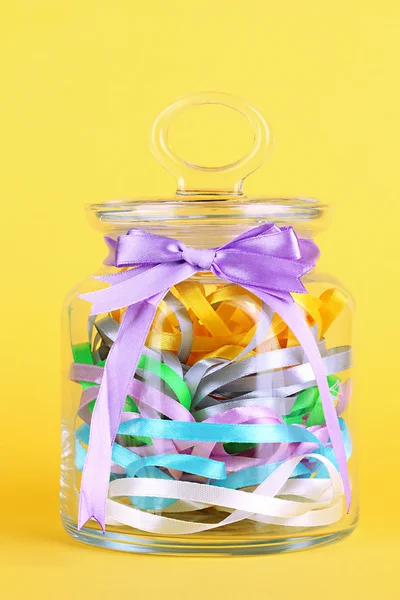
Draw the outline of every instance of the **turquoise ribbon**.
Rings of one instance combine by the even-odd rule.
[[[118,433],[122,434],[146,436],[153,438],[194,441],[200,442],[229,443],[235,442],[256,444],[261,443],[276,443],[309,442],[320,444],[319,440],[308,430],[295,425],[278,424],[274,425],[252,424],[220,424],[200,422],[185,422],[138,418],[124,422],[118,427]]]
[[[82,471],[87,452],[81,445],[81,442],[87,445],[89,442],[89,437],[90,427],[85,423],[77,429],[75,435],[75,445],[76,449],[75,456],[75,462],[77,470]],[[131,497],[130,501],[138,508],[150,510],[160,510],[169,506],[175,502],[175,499],[143,497]],[[114,442],[112,449],[112,461],[122,467],[127,469],[132,461],[141,458],[133,452]],[[147,473],[148,477],[159,479],[172,479],[171,476],[154,467],[148,467]],[[111,478],[118,478],[118,475],[112,473]]]
[[[208,442],[228,442],[273,443],[312,442],[318,447],[312,453],[325,455],[337,467],[335,456],[332,448],[322,445],[319,440],[312,432],[294,425],[264,425],[193,423],[147,419],[134,419],[120,425],[120,433],[137,434],[159,438],[189,440]],[[224,463],[213,459],[183,454],[168,454],[142,457],[114,442],[112,449],[112,461],[125,468],[128,478],[137,476],[161,479],[174,479],[157,467],[174,469],[207,478],[210,485],[235,489],[259,485],[285,460],[248,468],[227,475]],[[82,471],[86,455],[86,451],[80,443],[88,444],[90,428],[84,423],[76,432],[75,449],[75,465],[78,470]],[[132,504],[138,508],[150,510],[161,510],[174,503],[177,499],[149,497],[129,497]],[[303,478],[328,478],[327,468],[319,464],[314,470],[300,463],[293,472],[292,477]],[[352,451],[351,438],[345,421],[339,418],[347,461]],[[115,479],[120,475],[112,474]]]
[[[112,450],[112,461],[125,468],[128,477],[138,476],[139,471],[141,477],[164,479],[172,479],[172,477],[155,467],[175,469],[213,480],[222,480],[226,478],[226,472],[224,463],[211,459],[198,456],[172,454],[158,455],[147,457],[142,457],[114,442]],[[87,451],[82,447],[81,442],[88,444],[90,428],[87,424],[83,424],[76,432],[75,448],[75,465],[78,470],[82,471]],[[150,509],[159,510],[172,504],[177,500],[164,498],[130,497],[131,501],[136,507]]]

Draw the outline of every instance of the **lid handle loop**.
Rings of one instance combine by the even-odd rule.
[[[196,94],[184,96],[169,106],[157,117],[151,132],[151,149],[158,162],[177,179],[177,195],[241,195],[243,180],[265,162],[271,145],[271,139],[269,127],[260,113],[252,104],[238,97],[219,92],[203,92]],[[206,104],[218,104],[237,111],[247,119],[253,130],[253,144],[249,151],[241,158],[229,164],[215,167],[209,167],[193,164],[178,156],[172,149],[168,136],[170,126],[174,118],[182,112],[192,107]]]

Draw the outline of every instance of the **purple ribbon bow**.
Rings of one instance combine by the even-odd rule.
[[[272,223],[266,223],[245,233],[217,249],[194,249],[177,240],[134,229],[116,240],[105,238],[111,251],[105,262],[118,267],[136,267],[110,276],[98,277],[103,281],[109,283],[110,287],[81,296],[93,304],[92,315],[127,307],[116,339],[108,356],[99,392],[92,416],[89,444],[81,484],[78,525],[79,529],[91,518],[95,518],[104,530],[112,448],[120,421],[130,382],[134,376],[139,358],[158,305],[170,288],[200,271],[210,271],[218,277],[244,287],[268,304],[287,324],[302,345],[312,367],[320,392],[327,427],[344,485],[348,510],[350,506],[351,494],[345,451],[335,408],[331,398],[324,365],[316,343],[300,308],[294,302],[290,292],[306,293],[300,278],[314,266],[319,254],[318,248],[312,240],[298,239],[292,227],[279,227]]]

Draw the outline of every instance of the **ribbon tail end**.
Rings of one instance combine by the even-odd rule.
[[[350,490],[351,489],[347,490],[345,495],[346,501],[346,514],[349,514],[352,502],[352,494]]]
[[[89,316],[93,316],[103,313],[101,312],[106,312],[108,311],[103,311],[102,308],[97,307],[95,303],[96,299],[92,297],[92,294],[94,294],[97,292],[89,292],[91,293],[83,294],[77,294],[77,297],[85,301],[93,303],[92,304],[91,311]]]
[[[93,292],[88,292],[90,293],[78,294],[77,293],[77,297],[84,300],[88,302],[92,302],[92,296]]]
[[[98,514],[99,511],[96,512],[92,507],[90,509],[86,504],[85,500],[81,494],[81,499],[79,508],[78,521],[78,531],[80,531],[89,520],[91,519],[95,519],[101,528],[103,534],[105,534],[105,514]]]

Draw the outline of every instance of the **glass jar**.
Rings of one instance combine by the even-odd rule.
[[[82,542],[126,551],[168,553],[260,554],[304,548],[331,542],[351,532],[358,518],[358,498],[353,443],[351,372],[352,301],[337,279],[317,272],[317,249],[312,239],[325,225],[327,207],[316,200],[249,198],[242,194],[242,180],[264,162],[269,145],[269,129],[257,110],[245,101],[220,93],[205,93],[180,99],[159,116],[152,131],[152,149],[161,164],[177,176],[178,186],[176,198],[98,204],[87,207],[90,219],[105,236],[111,253],[97,274],[101,279],[86,279],[67,296],[64,314],[61,491],[61,519],[68,533]],[[254,146],[243,159],[223,167],[208,168],[190,164],[174,154],[168,143],[169,122],[181,111],[200,104],[222,104],[242,113],[254,128]],[[104,296],[105,282],[114,296]],[[291,280],[287,269],[296,271]]]

